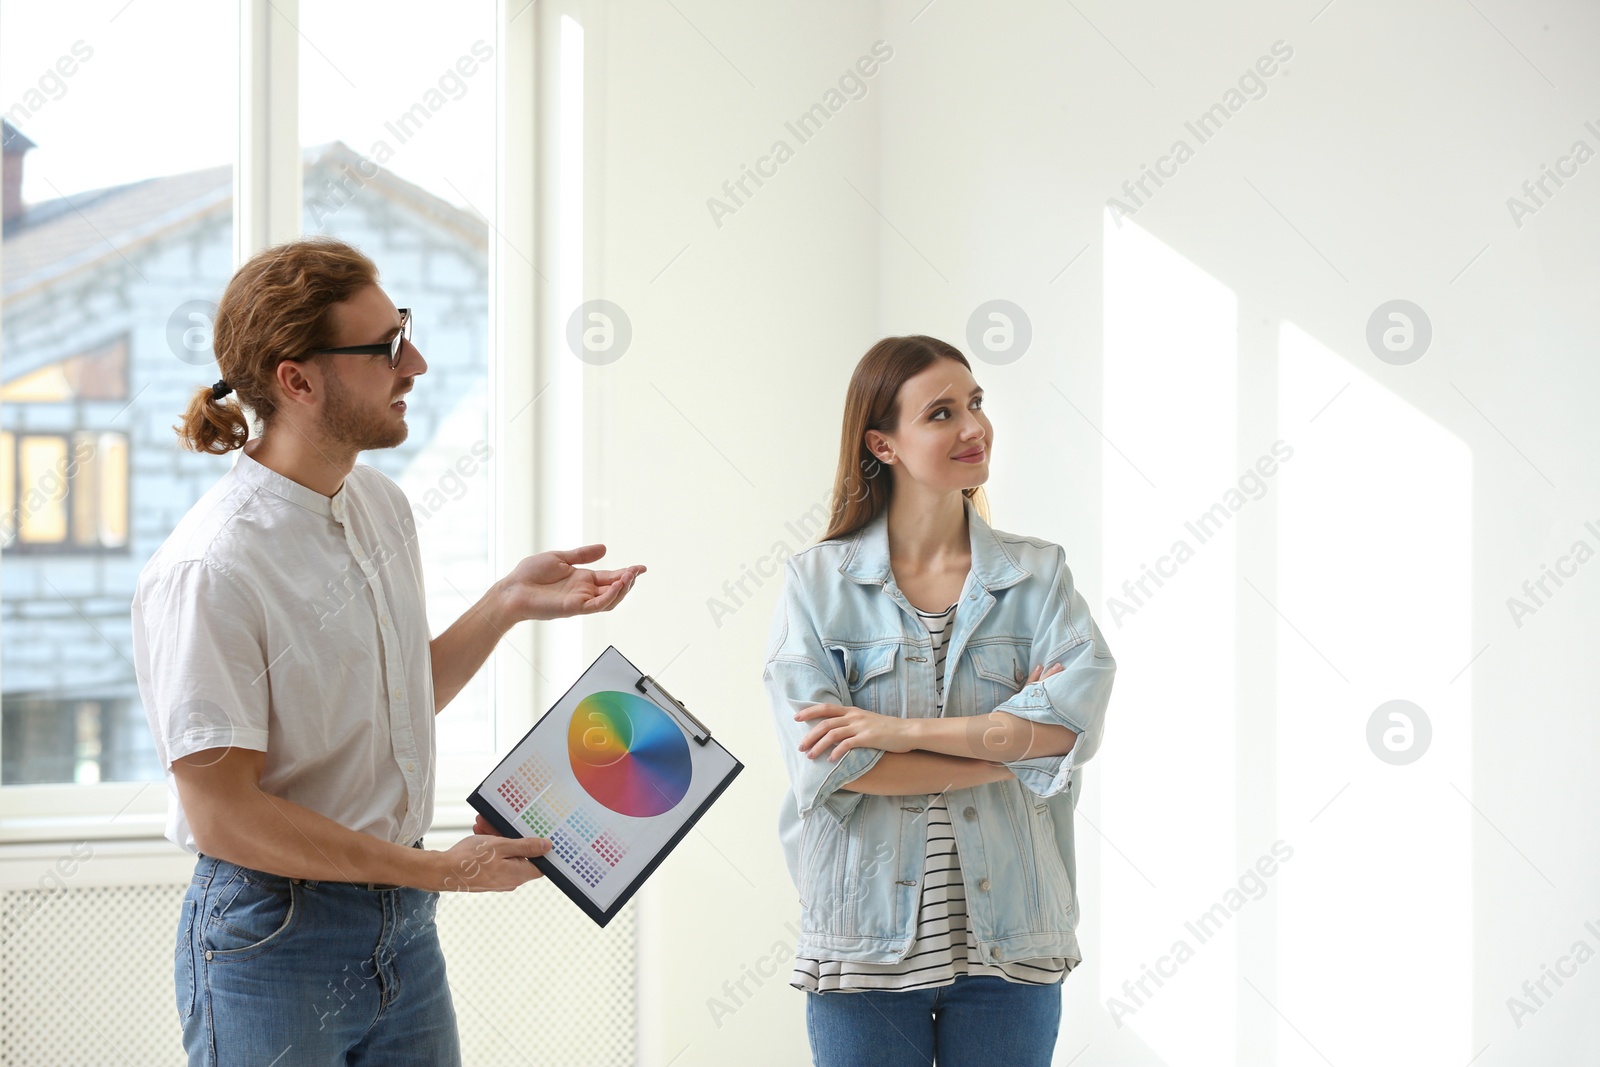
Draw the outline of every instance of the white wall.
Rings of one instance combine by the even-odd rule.
[[[1586,411],[1593,395],[1600,163],[1585,165],[1518,227],[1505,202],[1580,139],[1600,151],[1594,9],[1571,3],[1049,4],[740,5],[616,3],[607,26],[605,291],[633,316],[634,349],[588,379],[600,383],[593,535],[654,568],[624,611],[592,632],[637,653],[718,729],[749,769],[653,884],[644,904],[647,1063],[807,1063],[800,997],[778,973],[718,1027],[706,1002],[773,949],[796,911],[772,827],[782,776],[758,681],[773,583],[717,628],[703,606],[826,491],[847,369],[882,333],[930,332],[962,344],[972,309],[994,297],[1020,304],[1033,324],[1032,348],[1011,365],[979,365],[998,432],[992,493],[998,525],[1060,541],[1122,665],[1109,731],[1079,816],[1086,964],[1068,979],[1059,1062],[1186,1063],[1573,1062],[1600,1042],[1587,1017],[1600,967],[1583,966],[1535,1003],[1521,988],[1583,942],[1600,951],[1600,861],[1581,820],[1600,798],[1585,765],[1599,731],[1585,701],[1596,680],[1579,638],[1595,621],[1600,569],[1584,566],[1518,627],[1505,602],[1581,539],[1600,550]],[[718,229],[703,204],[880,37],[895,51],[869,88]],[[1118,626],[1109,602],[1280,439],[1295,451],[1196,556]],[[1279,839],[1293,852],[1211,940],[1136,1004],[1121,986],[1144,975]],[[1364,336],[1374,308],[1397,297],[1422,306],[1434,328],[1431,348],[1409,366],[1380,362]],[[1433,728],[1428,752],[1405,767],[1381,762],[1366,741],[1369,717],[1392,698],[1422,706]],[[1184,129],[1280,40],[1294,52],[1206,144]],[[1119,192],[1181,137],[1196,151],[1142,207]],[[1105,213],[1114,194],[1139,209],[1119,227]],[[1509,996],[1537,1010],[1513,1019]]]
[[[651,567],[620,612],[591,621],[592,652],[612,641],[708,721],[747,769],[647,886],[640,901],[645,968],[640,977],[643,1063],[808,1063],[801,994],[786,985],[798,907],[776,839],[777,802],[787,783],[761,686],[762,658],[780,581],[758,575],[730,598],[722,587],[762,568],[780,540],[793,552],[806,542],[787,530],[830,490],[848,370],[879,334],[875,218],[844,179],[875,198],[878,184],[877,107],[899,55],[804,145],[783,124],[816,102],[882,34],[870,4],[613,4],[604,30],[602,287],[585,295],[616,301],[633,322],[632,346],[616,362],[586,371],[591,539],[607,543],[609,559]],[[780,139],[787,139],[795,154],[718,227],[705,203]],[[715,619],[707,601],[718,597],[734,613]],[[712,1014],[713,996],[733,1014]],[[723,988],[744,977],[744,993]]]

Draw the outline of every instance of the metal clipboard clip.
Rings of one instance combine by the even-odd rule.
[[[690,733],[696,743],[703,746],[711,739],[711,731],[680,702],[669,693],[651,676],[643,675],[634,683],[637,689],[666,710],[687,720],[690,725],[685,727]]]

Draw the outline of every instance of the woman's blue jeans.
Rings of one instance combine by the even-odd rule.
[[[909,991],[873,990],[806,994],[808,1032],[816,1067],[977,1067],[1050,1067],[1060,1021],[1062,984],[1034,985],[1009,982],[1000,977],[960,975],[952,985]]]
[[[460,1058],[456,1020],[435,926],[438,894],[418,889],[290,879],[201,855],[183,902],[175,956],[177,1006],[190,1065],[397,1065],[459,1066]]]

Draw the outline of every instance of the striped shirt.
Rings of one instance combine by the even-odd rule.
[[[921,891],[915,937],[904,958],[897,963],[877,964],[798,958],[789,984],[809,992],[922,989],[952,984],[959,975],[989,975],[1024,984],[1051,984],[1061,981],[1068,968],[1063,958],[1044,958],[996,964],[987,963],[980,953],[967,918],[965,886],[944,794],[927,794],[927,830]],[[939,613],[917,612],[932,638],[939,716],[944,710],[943,676],[949,635],[952,629],[956,604]]]

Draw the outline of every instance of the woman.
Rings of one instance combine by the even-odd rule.
[[[1097,750],[1116,666],[1055,544],[990,529],[982,486],[988,476],[994,434],[968,361],[957,349],[930,336],[884,338],[863,356],[848,386],[832,524],[820,542],[790,557],[763,673],[794,790],[781,807],[780,832],[803,911],[792,984],[807,992],[808,1035],[818,1067],[900,1064],[1049,1064],[1059,1024],[1061,979],[1078,961],[1072,815],[1081,764]]]

